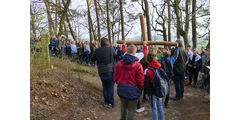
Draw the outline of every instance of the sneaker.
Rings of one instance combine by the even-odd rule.
[[[108,104],[107,107],[109,108],[113,108],[115,106],[111,104]]]
[[[136,112],[138,112],[139,113],[144,111],[145,110],[144,107],[140,107],[142,108],[136,110]]]

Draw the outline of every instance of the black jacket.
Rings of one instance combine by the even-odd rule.
[[[101,47],[96,49],[93,54],[91,59],[92,61],[96,61],[97,59],[97,63],[98,69],[99,74],[105,73],[114,72],[115,65],[114,60],[115,58],[116,60],[116,55],[115,50],[111,47],[107,46],[103,46]]]
[[[177,57],[178,56],[173,66],[173,71],[175,75],[183,75],[186,69],[186,65],[185,65],[188,58],[187,52],[182,48],[184,47],[180,47],[177,49],[175,50],[178,50],[177,55],[178,53]]]

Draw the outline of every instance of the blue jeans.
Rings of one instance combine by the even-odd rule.
[[[113,76],[113,72],[108,72],[110,73],[106,73],[100,74],[101,81],[102,81],[103,92],[104,100],[104,104],[109,104],[114,105],[114,87]]]
[[[185,75],[183,74],[181,75],[174,75],[174,82],[175,86],[176,96],[178,98],[183,98],[184,91],[184,87]]]
[[[158,120],[158,114],[159,112],[160,120],[164,120],[164,113],[162,103],[162,98],[157,97],[154,95],[149,95],[149,101],[151,108],[152,112],[152,116],[153,120]]]

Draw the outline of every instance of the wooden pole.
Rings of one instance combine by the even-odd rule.
[[[157,45],[172,46],[176,46],[176,43],[174,42],[158,41],[147,41],[147,45]],[[126,41],[126,44],[143,45],[143,42],[141,41]],[[117,43],[119,44],[123,44],[123,41],[122,40],[118,40]]]
[[[142,34],[142,41],[147,41],[146,32],[145,24],[144,15],[141,15],[140,17],[140,21]]]

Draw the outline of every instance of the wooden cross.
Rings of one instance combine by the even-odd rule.
[[[159,41],[148,41],[146,35],[146,31],[144,17],[142,14],[140,17],[141,30],[142,34],[142,41],[126,41],[126,44],[142,45],[143,45],[143,41],[147,41],[147,45],[158,45],[171,46],[175,46],[178,44],[174,42]],[[124,41],[120,40],[119,41],[118,39],[117,44],[123,44]]]

